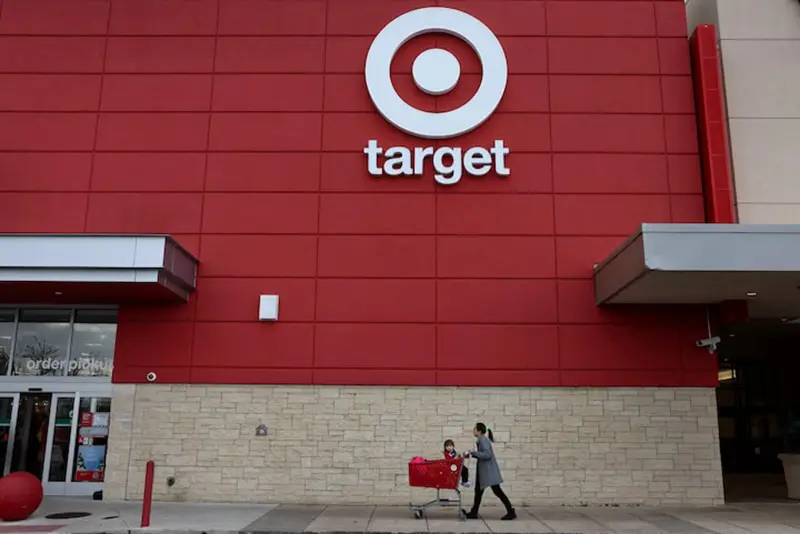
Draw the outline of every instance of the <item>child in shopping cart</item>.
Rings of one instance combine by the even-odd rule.
[[[458,457],[453,440],[447,439],[444,443],[444,454],[445,458],[452,459]],[[461,482],[462,486],[466,487],[470,487],[469,476],[469,471],[466,465],[466,460],[462,463],[461,478]]]

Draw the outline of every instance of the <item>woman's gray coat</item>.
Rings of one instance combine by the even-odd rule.
[[[484,489],[488,487],[501,484],[503,482],[499,466],[493,451],[492,443],[484,434],[477,438],[476,450],[470,454],[477,459],[477,483],[479,489]]]

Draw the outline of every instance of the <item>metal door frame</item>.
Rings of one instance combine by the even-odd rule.
[[[61,496],[70,495],[92,495],[93,491],[102,490],[104,482],[73,482],[72,478],[77,440],[80,402],[81,398],[98,397],[111,399],[113,406],[113,384],[109,381],[93,379],[66,379],[59,377],[55,380],[42,380],[40,376],[29,380],[15,380],[13,384],[9,381],[0,380],[0,397],[9,397],[13,399],[12,416],[12,425],[9,435],[10,447],[6,454],[9,459],[6,469],[10,470],[10,463],[13,458],[13,451],[16,438],[16,427],[22,394],[51,394],[51,411],[48,421],[48,433],[41,477],[45,495]],[[70,443],[68,455],[67,478],[66,482],[49,482],[49,473],[55,424],[55,410],[58,398],[74,397]],[[106,454],[110,451],[107,445]]]
[[[52,393],[50,415],[48,423],[48,432],[44,460],[42,479],[45,494],[50,495],[66,495],[67,489],[67,485],[70,481],[71,474],[74,461],[73,457],[75,446],[75,434],[77,430],[77,425],[79,401],[80,397],[78,392],[72,393]],[[67,399],[73,397],[70,433],[66,470],[65,481],[49,482],[50,464],[52,457],[52,448],[55,432],[56,417],[59,399]]]
[[[0,473],[0,477],[9,474],[15,445],[17,420],[19,409],[20,397],[20,393],[0,393],[0,398],[10,398],[12,403],[9,424],[8,444],[3,471]]]

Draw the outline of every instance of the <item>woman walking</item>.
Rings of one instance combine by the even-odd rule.
[[[477,439],[475,450],[465,453],[465,457],[474,457],[477,461],[474,501],[472,508],[465,516],[469,519],[477,519],[483,493],[488,486],[499,499],[506,509],[506,514],[501,520],[513,520],[517,517],[514,509],[510,501],[500,486],[503,482],[498,464],[494,454],[492,444],[494,440],[491,429],[487,429],[486,424],[478,422],[473,430],[473,434]]]

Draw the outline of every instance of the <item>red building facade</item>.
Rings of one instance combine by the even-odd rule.
[[[712,395],[717,381],[716,358],[694,344],[708,332],[705,307],[596,307],[592,269],[643,223],[705,223],[697,122],[684,3],[678,0],[453,0],[449,1],[385,0],[3,0],[0,28],[0,233],[169,234],[199,261],[196,289],[185,305],[120,304],[113,381],[133,396],[161,388],[186,395],[195,387],[237,385],[232,389],[298,387],[318,391],[392,386],[402,391],[456,387],[532,393],[604,392],[603,403],[621,391],[645,391],[657,406],[659,390],[674,402],[682,395]],[[363,148],[371,138],[384,145],[421,146],[427,144],[395,129],[374,110],[364,83],[364,61],[372,40],[385,24],[402,13],[431,4],[467,11],[490,27],[506,50],[509,72],[506,94],[492,117],[470,134],[431,145],[489,146],[499,138],[510,148],[508,176],[466,177],[452,186],[437,185],[429,168],[423,177],[369,177]],[[427,111],[449,111],[468,101],[480,83],[480,64],[473,50],[454,37],[440,34],[417,37],[403,47],[392,64],[394,86],[408,103]],[[461,62],[462,78],[453,92],[436,98],[417,91],[410,74],[414,57],[432,46],[452,51]],[[109,462],[123,497],[136,498],[139,456]],[[258,295],[280,295],[279,321],[258,322]],[[710,490],[699,497],[676,489],[658,502],[710,502],[721,497]],[[582,490],[570,497],[603,500],[602,492]],[[514,467],[516,484],[525,492],[524,467]],[[657,500],[654,481],[638,500]],[[509,413],[506,405],[488,405],[488,413]],[[157,373],[157,385],[143,385],[149,372]],[[298,490],[305,499],[326,499]]]

